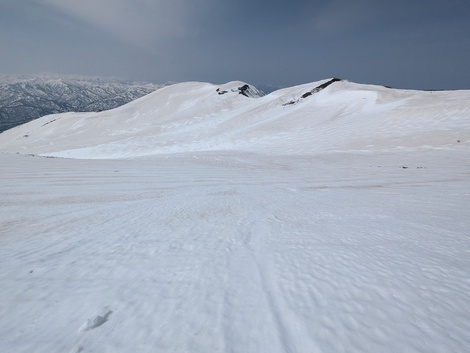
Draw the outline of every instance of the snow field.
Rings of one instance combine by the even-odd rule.
[[[119,108],[98,113],[50,115],[0,134],[0,352],[257,352],[465,352],[470,345],[470,259],[469,254],[470,164],[470,91],[444,92],[404,91],[340,81],[306,97],[329,80],[279,90],[259,99],[238,94],[243,81],[219,85],[193,82],[169,86]],[[44,158],[36,155],[76,158]]]
[[[123,160],[73,160],[1,154],[0,185],[0,284],[0,352],[368,352],[463,352],[470,346],[469,219],[470,198],[468,148],[461,146],[450,149],[398,149],[392,152],[335,152],[307,155],[271,155],[237,152],[188,153]]]

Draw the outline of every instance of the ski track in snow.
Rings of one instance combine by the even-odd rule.
[[[128,160],[67,160],[0,154],[1,167],[0,264],[0,352],[455,352],[465,352],[470,345],[469,219],[470,199],[468,152],[467,148],[449,150],[428,150],[387,153],[334,153],[306,156],[268,156],[240,153],[199,153]]]

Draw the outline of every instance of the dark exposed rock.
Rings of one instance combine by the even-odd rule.
[[[51,120],[42,125],[43,126],[45,126],[57,120],[58,119],[54,119],[52,120]]]
[[[249,97],[247,93],[250,89],[250,86],[246,84],[244,85],[243,86],[238,88],[239,92],[239,94],[241,94],[247,97]]]
[[[242,86],[230,89],[231,92],[237,93],[246,97],[251,98],[257,98],[261,97],[265,95],[264,92],[254,87],[247,84],[242,85]],[[230,91],[224,90],[219,89],[221,88],[217,88],[216,91],[219,95],[222,95],[227,93]]]
[[[295,104],[301,100],[299,99],[304,99],[326,88],[335,82],[341,81],[343,80],[338,78],[334,78],[326,82],[303,94],[302,94],[300,98],[296,100],[293,100],[283,104],[283,106],[291,105]]]
[[[244,85],[238,88],[238,93],[246,97],[253,98],[257,98],[261,97],[265,95],[264,92],[261,91],[254,87],[247,84]]]

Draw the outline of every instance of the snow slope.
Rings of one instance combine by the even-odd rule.
[[[387,149],[400,147],[453,146],[458,140],[467,145],[470,141],[470,91],[440,92],[406,91],[339,81],[305,99],[301,96],[329,80],[325,80],[300,86],[279,90],[260,98],[246,97],[237,90],[245,84],[241,82],[233,82],[220,86],[204,83],[184,83],[166,87],[119,108],[99,113],[70,113],[47,116],[6,132],[0,135],[0,148],[9,151],[25,151],[36,154],[76,158],[118,158],[193,151],[228,150],[254,151],[273,154],[286,153],[301,154],[332,150],[342,150]]]
[[[170,86],[119,109],[97,114],[70,114],[50,116],[0,134],[0,337],[0,352],[306,352],[466,352],[470,344],[470,203],[469,92],[419,92],[394,90],[339,81],[305,98],[301,97],[329,80],[277,91],[261,98],[239,95],[240,82],[220,86],[197,83]],[[47,158],[16,153],[69,156],[82,159]]]

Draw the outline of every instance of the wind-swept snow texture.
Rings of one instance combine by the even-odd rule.
[[[467,352],[470,345],[470,137],[470,93],[403,91],[336,81],[318,90],[327,80],[277,91],[264,97],[251,86],[249,97],[242,94],[244,82],[219,85],[188,83],[167,87],[121,108],[96,114],[64,114],[46,117],[0,134],[0,341],[0,352],[306,352],[427,352]],[[45,158],[35,154],[72,157],[81,159]]]

